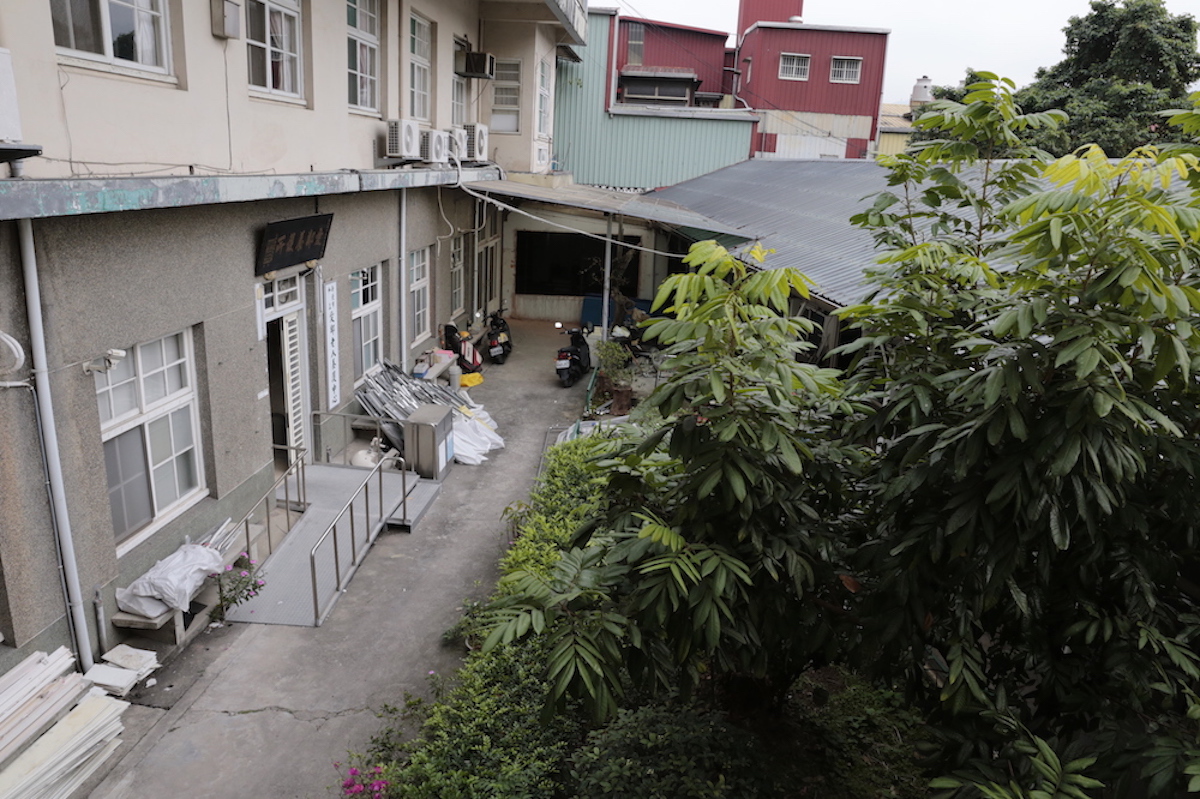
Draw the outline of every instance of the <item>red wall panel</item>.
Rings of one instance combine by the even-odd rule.
[[[881,98],[887,39],[886,34],[789,28],[756,28],[743,42],[740,50],[742,77],[738,94],[754,108],[787,110],[877,117]],[[834,56],[862,58],[860,81],[856,84],[830,82],[831,63]],[[809,76],[807,81],[779,79],[779,65],[782,52],[810,56]]]
[[[782,22],[787,22],[794,16],[802,16],[803,8],[803,0],[741,0],[739,6],[738,29],[735,34],[739,39],[751,25],[759,21]]]
[[[628,28],[630,23],[641,23],[645,29],[642,62],[639,68],[650,69],[657,67],[693,70],[701,81],[699,92],[721,92],[725,57],[725,44],[729,34],[722,32],[705,30],[634,18],[621,17],[617,59],[618,69],[624,69],[628,64]]]

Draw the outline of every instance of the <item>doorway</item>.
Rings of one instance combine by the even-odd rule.
[[[276,468],[287,469],[291,457],[287,448],[307,450],[309,440],[306,407],[307,382],[305,378],[306,348],[301,311],[294,311],[266,322],[270,408]],[[311,453],[305,452],[305,460],[311,463]]]

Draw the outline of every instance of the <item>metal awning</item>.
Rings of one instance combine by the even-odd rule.
[[[476,192],[586,210],[607,215],[615,215],[655,222],[675,228],[692,238],[699,233],[701,238],[734,237],[738,242],[753,239],[753,235],[690,210],[672,201],[643,195],[575,184],[557,187],[540,186],[508,180],[470,182],[464,185]]]

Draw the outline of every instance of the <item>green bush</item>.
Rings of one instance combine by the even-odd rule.
[[[475,653],[458,673],[459,682],[442,701],[432,704],[417,741],[397,752],[372,751],[372,762],[396,761],[408,755],[406,764],[387,769],[388,799],[547,799],[556,795],[568,755],[583,733],[571,716],[559,715],[548,721],[541,719],[548,688],[542,680],[545,656],[535,638],[518,646],[501,647],[484,656]]]
[[[577,799],[751,799],[771,795],[762,782],[769,770],[754,737],[725,723],[716,715],[691,707],[654,705],[620,711],[613,723],[591,733],[582,747],[572,756],[571,781]]]

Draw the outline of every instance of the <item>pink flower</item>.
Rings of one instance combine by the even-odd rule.
[[[252,560],[249,561],[251,565],[256,565],[257,563],[257,561],[252,559]]]
[[[370,783],[370,789],[375,792],[380,792],[384,790],[387,786],[389,782],[382,780],[378,780]]]
[[[351,777],[343,781],[342,786],[344,788],[348,788],[352,787],[358,783]]]
[[[351,795],[356,794],[362,793],[366,790],[364,785],[359,784],[352,787],[346,790],[346,793]]]
[[[257,582],[258,585],[265,585],[265,580],[261,579],[258,579]]]
[[[360,773],[359,769],[353,767],[349,768],[347,773],[351,776],[358,776]]]
[[[249,572],[244,570],[240,572],[240,576],[244,577],[248,577],[249,576]]]
[[[228,571],[232,571],[233,567],[231,563],[230,565],[226,565],[225,570]]]

